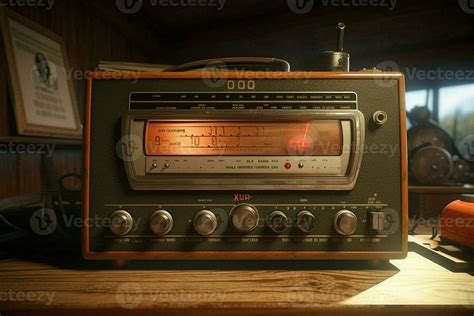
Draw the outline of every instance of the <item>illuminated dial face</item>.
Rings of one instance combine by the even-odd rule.
[[[223,121],[194,122],[190,121],[182,122],[149,121],[147,125],[145,150],[147,155],[177,155],[184,155],[197,156],[204,155],[242,156],[246,155],[265,156],[336,156],[341,154],[341,126],[339,120],[319,120],[304,122],[277,122],[259,121],[245,122]]]

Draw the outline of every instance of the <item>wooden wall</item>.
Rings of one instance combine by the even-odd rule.
[[[146,50],[142,44],[141,37],[134,36],[132,32],[126,28],[127,22],[127,16],[115,16],[111,14],[106,14],[94,3],[99,1],[55,1],[53,9],[48,11],[42,8],[28,7],[11,7],[12,10],[60,35],[65,39],[70,65],[73,69],[82,71],[79,78],[70,78],[73,82],[77,92],[78,104],[83,122],[83,112],[85,96],[85,71],[94,69],[101,60],[131,60],[139,62],[149,62],[150,58],[146,57]],[[40,154],[24,154],[14,151],[0,154],[0,199],[7,197],[29,192],[41,191],[40,160]],[[16,135],[12,110],[7,104],[7,67],[6,60],[0,59],[0,137]],[[60,174],[74,172],[81,173],[81,145],[63,146],[55,147],[53,160],[57,170]]]
[[[468,14],[461,9],[457,1],[449,0],[416,1],[398,0],[393,10],[382,7],[357,7],[353,6],[323,7],[323,1],[314,1],[314,7],[308,14],[296,14],[289,9],[285,1],[272,1],[271,8],[267,1],[254,9],[255,15],[250,15],[245,6],[233,8],[234,2],[240,1],[229,1],[221,12],[215,12],[210,18],[204,10],[195,9],[195,12],[183,12],[179,25],[169,21],[167,27],[159,34],[166,40],[161,43],[164,48],[159,61],[163,63],[174,64],[199,59],[228,56],[268,56],[287,59],[295,69],[310,70],[314,68],[316,56],[323,51],[336,49],[336,26],[339,20],[346,22],[346,35],[345,48],[351,55],[351,69],[355,71],[365,68],[373,67],[384,61],[394,60],[402,69],[435,69],[439,66],[452,70],[461,69],[474,69],[474,14]],[[149,8],[149,16],[158,15],[170,15],[171,8]],[[415,86],[424,83],[410,80],[407,84]],[[235,12],[239,10],[247,15],[241,16]],[[207,23],[198,17],[208,17]],[[171,36],[169,27],[175,27]],[[227,20],[223,20],[220,16],[226,16]]]
[[[394,60],[403,68],[434,69],[439,66],[454,70],[458,67],[466,69],[474,69],[474,14],[467,14],[460,9],[458,1],[448,0],[419,1],[399,0],[394,10],[382,8],[322,7],[322,2],[316,0],[314,9],[309,14],[296,14],[288,8],[287,1],[247,0],[227,0],[222,12],[207,8],[169,7],[155,7],[145,6],[139,13],[129,15],[121,13],[115,5],[115,1],[81,0],[55,1],[53,10],[31,7],[17,7],[11,8],[20,14],[42,25],[65,38],[70,64],[73,69],[84,71],[92,69],[102,60],[109,60],[177,64],[198,59],[227,56],[268,56],[284,58],[290,61],[294,69],[311,70],[318,52],[334,49],[336,38],[335,25],[341,20],[347,23],[346,48],[351,54],[352,70],[375,66],[381,61]],[[0,154],[0,198],[39,189],[39,157],[34,155],[11,154]],[[2,59],[0,63],[0,136],[15,134],[13,116],[6,105],[6,61]],[[80,147],[66,147],[56,153],[55,160],[61,172],[80,171]],[[71,79],[76,87],[80,112],[83,116],[84,95],[84,80]],[[408,80],[408,89],[427,83]]]

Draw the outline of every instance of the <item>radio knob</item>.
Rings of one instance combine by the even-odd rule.
[[[215,231],[218,226],[218,221],[216,215],[212,212],[208,210],[200,210],[194,217],[193,225],[195,230],[198,234],[206,236],[211,234]]]
[[[110,217],[111,221],[110,227],[110,231],[115,235],[121,236],[126,234],[129,233],[133,226],[133,219],[131,215],[127,211],[123,210],[116,210],[116,211],[112,213]]]
[[[168,211],[164,210],[156,210],[151,216],[149,224],[150,230],[156,235],[164,235],[166,234],[172,229],[173,225],[173,219],[171,215]]]
[[[246,204],[241,204],[236,206],[231,210],[230,215],[231,221],[234,228],[238,231],[242,233],[248,233],[255,229],[258,223],[259,219],[259,214],[257,210],[253,206]]]
[[[346,236],[350,235],[354,233],[357,227],[357,221],[358,221],[356,216],[353,212],[346,210],[341,210],[336,214],[334,222],[334,226],[336,231],[340,234]]]
[[[314,215],[311,212],[307,211],[300,211],[297,215],[297,223],[298,227],[301,231],[305,233],[309,233],[314,230],[314,229],[316,225],[316,219]]]
[[[286,215],[281,211],[278,210],[271,213],[268,218],[268,226],[273,232],[277,233],[281,233],[287,229],[288,227],[288,219]]]

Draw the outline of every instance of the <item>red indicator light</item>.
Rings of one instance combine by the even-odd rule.
[[[290,169],[292,165],[290,164],[292,163],[289,162],[285,163],[284,167],[287,169]]]

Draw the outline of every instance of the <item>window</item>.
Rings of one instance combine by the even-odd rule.
[[[440,88],[439,93],[439,105],[438,114],[440,126],[452,136],[455,144],[459,144],[464,137],[474,134],[474,84],[465,84],[463,85],[459,85]]]
[[[433,111],[433,90],[431,89],[424,89],[420,90],[416,90],[412,91],[406,93],[406,111],[409,112],[415,107],[418,106],[423,106],[427,105],[430,110]]]
[[[463,138],[470,135],[474,135],[474,84],[463,84],[453,86],[441,87],[436,89],[423,89],[410,91],[406,93],[406,109],[408,113],[416,106],[422,106],[427,105],[433,114],[431,119],[436,120],[440,126],[452,137],[455,144],[457,145],[461,142]],[[434,102],[434,92],[438,95],[438,102]]]

